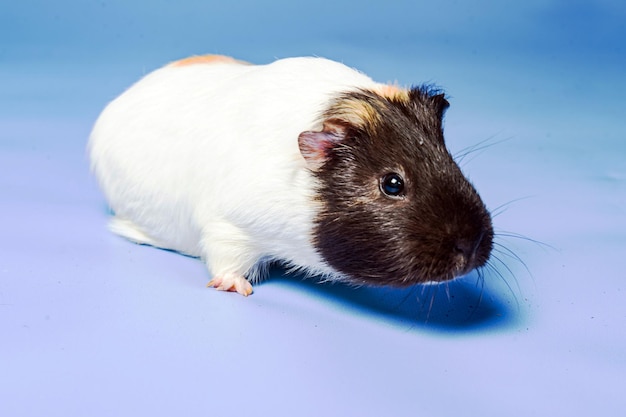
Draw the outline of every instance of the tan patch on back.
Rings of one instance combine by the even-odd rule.
[[[172,62],[169,66],[176,67],[181,67],[200,64],[206,64],[229,63],[247,65],[251,65],[250,63],[243,61],[238,60],[228,56],[220,55],[199,55],[197,56],[193,56],[176,61]]]
[[[398,100],[408,102],[409,98],[408,90],[401,88],[394,84],[382,84],[373,91],[385,98]]]
[[[401,105],[407,105],[410,101],[410,91],[391,84],[378,84],[372,88],[351,93],[347,93],[339,97],[323,115],[326,121],[335,119],[367,131],[374,131],[383,122],[382,115],[385,111],[384,109],[395,105],[392,103],[398,103]]]
[[[363,100],[351,97],[341,100],[333,106],[332,111],[328,114],[329,118],[338,119],[357,127],[364,128],[368,125],[373,125],[377,123],[379,119],[379,115],[371,104]]]

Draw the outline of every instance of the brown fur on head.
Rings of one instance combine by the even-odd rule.
[[[479,196],[446,149],[443,136],[442,121],[448,102],[440,91],[425,86],[399,92],[373,91],[348,92],[337,97],[322,115],[323,129],[317,132],[303,132],[299,138],[301,152],[319,182],[318,195],[323,207],[317,219],[314,234],[315,245],[329,264],[352,282],[403,286],[418,283],[449,280],[484,265],[490,256],[493,234],[490,215]]]

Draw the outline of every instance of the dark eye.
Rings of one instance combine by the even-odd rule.
[[[404,191],[404,182],[403,177],[396,173],[388,173],[381,178],[380,187],[381,185],[381,191],[388,196],[397,197],[403,195]]]

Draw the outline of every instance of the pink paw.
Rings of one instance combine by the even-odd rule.
[[[243,276],[232,273],[226,273],[226,274],[215,276],[207,285],[207,287],[213,287],[218,290],[223,291],[236,292],[244,296],[250,295],[253,291],[251,284]]]

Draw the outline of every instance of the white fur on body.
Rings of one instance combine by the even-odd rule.
[[[298,148],[298,136],[302,131],[321,130],[320,115],[339,92],[379,86],[366,76],[339,63],[319,58],[290,58],[259,66],[232,61],[169,65],[149,74],[107,106],[94,126],[89,145],[92,168],[115,215],[110,224],[113,231],[135,242],[170,249],[202,258],[214,278],[242,285],[243,276],[255,281],[260,266],[267,260],[278,259],[312,274],[336,275],[320,256],[312,243],[313,221],[321,203],[314,200],[315,181]]]

